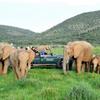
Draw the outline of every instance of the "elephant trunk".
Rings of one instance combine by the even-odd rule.
[[[66,50],[64,50],[64,54],[63,61],[63,71],[65,75],[66,73],[66,66],[68,66],[69,61],[69,57],[67,53],[66,55]]]
[[[66,72],[66,59],[64,57],[63,62],[63,71],[65,75]]]
[[[26,75],[26,68],[27,68],[26,64],[22,63],[21,65],[20,63],[20,68],[21,68],[20,72],[21,78],[24,78]]]

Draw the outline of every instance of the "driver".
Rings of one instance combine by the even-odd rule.
[[[40,56],[46,56],[48,54],[44,51],[46,50],[42,50],[41,52],[40,50]]]

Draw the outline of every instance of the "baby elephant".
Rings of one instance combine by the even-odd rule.
[[[16,75],[17,79],[20,79],[26,76],[29,69],[30,69],[31,65],[31,63],[35,57],[35,53],[31,50],[27,50],[19,49],[21,50],[15,49],[10,56],[10,62],[14,71]]]
[[[97,68],[97,72],[99,75],[100,71],[100,56],[95,56],[95,58],[94,56],[91,62],[91,63],[93,66],[93,72],[96,71]]]

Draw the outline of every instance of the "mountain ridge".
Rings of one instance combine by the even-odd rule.
[[[43,38],[41,34],[40,37],[43,39],[47,39],[45,40],[46,42],[47,43],[58,43],[65,44],[69,41],[80,40],[82,39],[90,42],[95,44],[98,43],[96,44],[100,43],[99,40],[95,40],[99,37],[100,37],[99,33],[100,31],[100,10],[96,11],[90,12],[87,12],[83,13],[70,18],[51,28],[48,30],[44,31],[46,32],[41,33],[46,35],[45,36],[43,35]],[[89,35],[88,37],[87,39],[87,35]]]
[[[0,26],[0,41],[3,41],[12,42],[18,45],[24,45],[41,44],[61,44],[63,45],[70,41],[79,40],[85,40],[90,42],[91,43],[96,44],[100,44],[100,14],[100,10],[97,11],[87,12],[80,14],[79,14],[68,19],[58,24],[43,32],[39,34],[36,34],[36,33],[29,30],[16,27],[1,25]]]

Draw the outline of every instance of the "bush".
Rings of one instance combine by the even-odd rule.
[[[68,96],[64,99],[67,100],[98,100],[97,94],[95,92],[90,86],[90,85],[84,82],[79,82],[81,83],[77,84],[74,86],[72,88],[67,95]]]
[[[57,96],[57,90],[55,88],[49,87],[45,87],[47,88],[43,87],[42,91],[41,89],[42,100],[57,100],[56,94]]]
[[[92,78],[90,81],[90,83],[92,86],[93,87],[97,89],[100,89],[100,80],[99,75],[95,75],[93,80]]]

